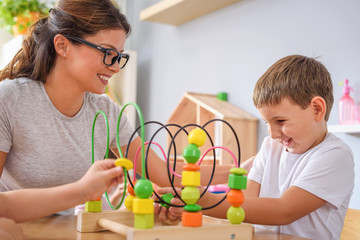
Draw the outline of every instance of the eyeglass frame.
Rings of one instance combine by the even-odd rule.
[[[75,37],[65,37],[71,40],[76,41],[98,50],[102,52],[104,54],[103,63],[107,66],[113,66],[116,62],[120,63],[120,59],[124,57],[126,60],[126,61],[122,67],[119,68],[122,69],[126,66],[126,65],[130,57],[130,55],[126,53],[121,53],[116,50],[117,49],[105,48],[103,47],[87,41],[81,38]],[[118,56],[116,60],[111,64],[107,64],[105,61],[107,55],[110,50],[114,51],[118,53]]]

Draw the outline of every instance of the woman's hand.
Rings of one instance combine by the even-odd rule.
[[[6,218],[1,217],[0,220],[0,239],[3,240],[24,240],[28,238],[23,234],[22,230],[13,220]]]
[[[113,186],[115,186],[123,181],[124,173],[122,167],[115,167],[115,160],[106,159],[104,160],[99,160],[94,163],[86,173],[78,182],[83,190],[85,194],[85,201],[94,201],[100,198],[102,194]]]

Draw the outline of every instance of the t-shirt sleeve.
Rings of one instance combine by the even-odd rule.
[[[17,94],[15,92],[16,88],[7,83],[12,80],[5,80],[1,82],[0,83],[0,151],[8,153],[9,152],[12,145],[11,122],[12,117],[16,104],[13,103],[15,103]]]
[[[338,208],[339,208],[344,200],[353,189],[354,185],[354,163],[351,149],[341,146],[332,147],[325,149],[313,156],[301,173],[293,185],[301,188],[323,199]]]

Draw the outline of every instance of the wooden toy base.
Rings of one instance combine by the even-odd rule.
[[[252,240],[252,226],[248,224],[239,224],[235,225],[231,224],[225,220],[203,216],[203,225],[200,227],[183,227],[181,224],[173,226],[169,225],[163,225],[155,216],[154,224],[154,228],[150,229],[136,229],[132,227],[134,223],[134,214],[126,210],[121,210],[119,211],[105,211],[97,213],[81,212],[78,213],[77,222],[77,231],[82,232],[94,232],[108,230],[115,232],[124,236],[128,240],[147,240],[151,239],[164,240],[180,240],[189,239],[190,235],[192,240],[200,240],[204,239],[209,240],[235,239],[248,240]]]

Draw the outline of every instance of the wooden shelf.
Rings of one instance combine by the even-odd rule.
[[[149,21],[167,24],[174,25],[180,25],[184,23],[217,10],[225,7],[234,3],[241,1],[242,0],[163,0],[158,3],[154,5],[147,8],[140,12],[140,20],[145,21]]]
[[[338,133],[344,133],[355,134],[360,133],[360,124],[351,124],[347,125],[330,125],[328,126],[328,130],[329,132]]]

